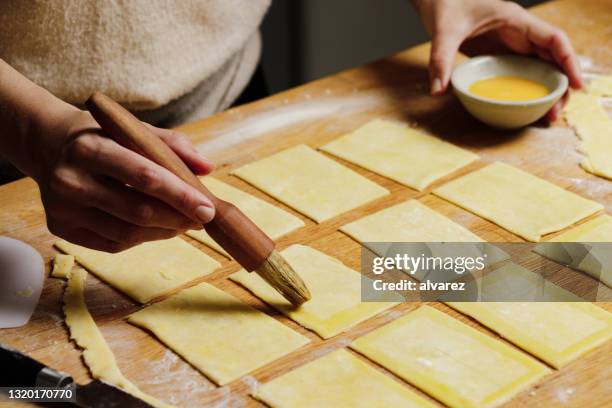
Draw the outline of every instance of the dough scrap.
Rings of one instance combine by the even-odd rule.
[[[311,329],[325,339],[336,335],[377,314],[396,305],[392,302],[361,302],[361,274],[349,268],[336,259],[314,249],[303,245],[293,245],[281,252],[284,258],[304,280],[312,294],[312,299],[296,309],[258,275],[244,270],[231,275],[230,279],[240,284],[260,298],[306,328]]]
[[[373,120],[354,131],[321,147],[324,151],[417,190],[421,191],[435,181],[457,170],[478,159],[478,155],[437,138],[398,123],[384,120]]]
[[[104,381],[121,389],[155,407],[171,407],[173,406],[158,400],[153,397],[142,392],[122,374],[117,365],[114,355],[102,335],[88,311],[84,298],[84,288],[87,274],[85,270],[78,268],[68,275],[68,283],[64,295],[64,311],[66,318],[66,323],[70,332],[70,337],[77,345],[83,349],[83,358],[91,373],[92,377]]]
[[[194,287],[186,289],[171,297],[128,316],[128,322],[149,330],[160,340],[218,385],[224,385],[289,353],[308,343],[309,339],[287,327],[273,318],[253,308],[209,284],[202,283]]]
[[[200,179],[211,192],[220,198],[234,204],[258,226],[273,240],[277,239],[305,225],[301,219],[256,197],[246,193],[228,184],[222,182],[212,177],[201,177]],[[218,252],[228,257],[228,253],[211,238],[205,230],[193,230],[185,232],[187,235],[197,240],[214,249]]]
[[[612,76],[606,75],[599,75],[592,80],[588,86],[588,93],[601,96],[612,96]]]
[[[590,303],[583,302],[447,302],[450,306],[482,323],[508,340],[558,369],[612,338],[612,314]]]
[[[543,235],[560,230],[603,209],[602,205],[587,199],[505,163],[497,162],[450,182],[434,190],[434,194],[491,221],[515,234],[533,242],[539,241]]]
[[[573,93],[564,111],[564,114],[567,121],[574,129],[581,141],[578,149],[585,155],[580,165],[588,172],[605,178],[612,179],[612,120],[599,102],[599,98],[595,95],[580,92]]]
[[[422,306],[416,310],[355,340],[350,347],[388,369],[447,405],[455,407],[492,407],[500,405],[531,385],[550,372],[548,368],[525,354],[477,330],[466,325],[446,314],[428,306]]]
[[[578,246],[574,244],[569,245],[544,243],[534,248],[535,252],[552,260],[566,265],[574,269],[584,272],[612,288],[612,254],[608,246]],[[577,243],[581,242],[590,243],[612,243],[612,217],[604,214],[567,231],[549,241],[557,243]],[[587,251],[588,255],[584,256]]]
[[[62,251],[75,256],[80,264],[100,278],[140,303],[145,303],[177,288],[197,278],[207,275],[219,267],[219,263],[198,249],[179,238],[175,237],[171,239],[144,243],[120,253],[112,254],[89,249],[62,240],[56,241],[55,246]]]
[[[386,195],[389,191],[346,167],[305,145],[298,145],[252,163],[247,164],[233,171],[235,175],[319,223]]]
[[[67,279],[74,265],[75,257],[71,255],[61,254],[57,254],[54,256],[51,276],[53,277]]]
[[[273,408],[341,407],[365,408],[378,407],[433,408],[434,404],[429,402],[391,378],[380,372],[343,349],[339,349],[304,365],[261,386],[251,395]]]

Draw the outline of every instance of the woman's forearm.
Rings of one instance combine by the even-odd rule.
[[[4,61],[0,59],[0,156],[11,163],[25,174],[36,178],[40,170],[40,166],[47,158],[55,155],[54,146],[62,146],[58,141],[50,141],[57,134],[52,130],[68,116],[79,111],[75,107],[62,101],[43,88],[35,84],[26,78]]]

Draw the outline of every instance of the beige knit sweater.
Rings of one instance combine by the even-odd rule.
[[[153,122],[170,117],[183,121],[206,115],[226,107],[237,97],[247,83],[258,61],[260,48],[258,28],[271,0],[31,0],[1,0],[0,5],[0,57],[30,79],[69,103],[82,104],[95,89],[104,92],[133,110],[140,111]]]

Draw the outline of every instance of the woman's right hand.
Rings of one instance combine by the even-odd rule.
[[[39,184],[49,230],[54,234],[76,244],[108,252],[119,252],[142,242],[170,238],[189,229],[200,229],[215,216],[213,205],[204,195],[161,166],[105,137],[99,126],[88,112],[70,108],[43,131],[47,133],[41,140],[46,140],[38,149],[45,149],[32,175]],[[151,130],[166,142],[186,163],[196,174],[208,174],[212,169],[212,164],[199,155],[186,136],[174,131],[149,126]]]

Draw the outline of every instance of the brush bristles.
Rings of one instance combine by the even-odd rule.
[[[280,293],[295,306],[298,306],[310,299],[311,295],[303,280],[299,276],[280,254],[273,250],[269,256],[263,264],[255,270],[260,276]]]

